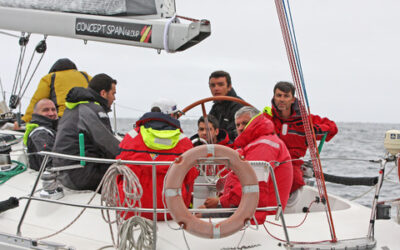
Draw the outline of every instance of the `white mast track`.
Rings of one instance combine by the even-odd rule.
[[[127,17],[105,16],[60,12],[4,7],[0,7],[0,29],[10,30],[47,35],[110,43],[157,49],[164,49],[164,40],[167,39],[168,43],[168,51],[173,52],[182,51],[200,42],[210,35],[211,31],[211,27],[209,21],[193,21],[185,23],[171,23],[169,27],[168,36],[164,38],[164,31],[168,20],[163,19],[155,20],[140,20]]]

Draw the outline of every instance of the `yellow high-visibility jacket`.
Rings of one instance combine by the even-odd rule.
[[[86,88],[91,78],[86,72],[79,71],[74,69],[67,70],[59,71],[47,74],[41,79],[37,88],[31,100],[29,105],[26,110],[25,114],[22,118],[23,121],[28,122],[32,119],[32,115],[35,104],[40,100],[44,98],[50,99],[54,102],[56,107],[58,111],[58,115],[60,118],[63,114],[65,109],[65,99],[69,91],[74,87],[82,87]]]

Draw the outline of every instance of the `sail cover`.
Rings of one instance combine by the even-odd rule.
[[[163,8],[165,8],[164,1],[156,0],[0,0],[0,6],[7,7],[34,9],[52,11],[56,11],[80,13],[99,15],[157,15],[162,17],[163,15],[158,13]],[[167,3],[172,2],[170,0],[166,1]],[[161,6],[158,9],[157,6]]]

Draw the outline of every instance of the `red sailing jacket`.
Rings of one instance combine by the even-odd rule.
[[[172,149],[166,150],[157,150],[149,148],[145,143],[139,127],[148,121],[153,120],[163,121],[163,119],[152,119],[155,117],[148,118],[146,119],[142,119],[137,122],[137,128],[129,132],[120,143],[121,153],[116,157],[119,159],[137,161],[172,161],[184,152],[193,147],[191,141],[185,136],[181,135],[178,143]],[[132,169],[139,179],[143,189],[143,195],[141,199],[142,208],[153,208],[152,183],[152,165],[128,165],[129,168]],[[194,181],[198,174],[198,171],[193,167],[188,173],[185,178],[182,185],[182,196],[187,207],[189,207],[191,200],[191,194],[193,191],[193,187]],[[162,197],[165,176],[169,168],[169,165],[161,165],[157,167],[157,208],[164,208]],[[122,185],[122,176],[117,180],[121,201],[124,199],[124,195]],[[142,213],[141,216],[151,219],[153,219],[152,213]],[[157,220],[164,220],[164,214],[160,212],[157,216]],[[133,213],[128,213],[126,219],[134,215]],[[168,219],[172,218],[168,213]],[[159,112],[156,116],[161,116]]]
[[[234,143],[240,154],[244,156],[246,160],[268,161],[273,166],[276,179],[278,185],[278,189],[283,209],[285,208],[288,200],[293,176],[293,169],[290,160],[290,155],[284,143],[274,133],[274,126],[270,121],[260,114],[250,122],[242,133],[236,139]],[[237,207],[240,202],[242,194],[241,185],[237,176],[232,171],[226,178],[223,195],[220,198],[221,207]],[[259,181],[259,185],[260,191],[258,207],[273,206],[277,205],[273,184],[270,176],[268,181]],[[268,212],[256,212],[255,216],[258,223],[263,224],[267,214],[275,214],[270,211]],[[282,163],[284,164],[276,164],[276,162]]]
[[[272,99],[272,109],[270,114],[264,108],[264,115],[274,123],[275,127],[275,131],[278,135],[285,143],[290,153],[292,159],[298,159],[305,156],[308,147],[306,140],[305,132],[301,116],[297,99],[291,106],[292,114],[288,119],[283,119],[280,115]],[[338,133],[338,129],[335,123],[327,118],[322,118],[319,116],[310,114],[314,129],[316,138],[317,140],[321,140],[323,136],[327,133],[326,141],[330,140]],[[296,190],[305,184],[303,178],[303,174],[300,168],[303,163],[302,159],[291,162],[294,168],[294,175],[293,184],[291,192]]]

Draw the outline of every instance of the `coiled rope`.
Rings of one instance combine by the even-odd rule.
[[[19,174],[27,170],[27,166],[23,163],[18,161],[13,160],[10,162],[17,164],[17,167],[9,171],[1,171],[0,174],[0,185],[4,183],[14,176]]]
[[[101,201],[101,205],[106,206],[125,206],[131,208],[141,206],[140,199],[142,197],[143,191],[138,178],[132,170],[126,166],[116,163],[109,167],[93,195],[86,204],[90,204],[102,186]],[[123,221],[125,215],[121,216],[122,213],[116,212],[116,220],[111,220],[110,212],[108,210],[104,211],[102,209],[102,217],[109,225],[109,226],[114,247],[120,249],[148,249],[152,247],[153,241],[153,233],[151,227],[147,226],[152,222],[136,215],[129,220]],[[54,233],[37,239],[38,240],[42,240],[56,235],[64,231],[77,221],[87,208],[83,208],[76,218],[63,228]],[[121,201],[116,181],[118,176],[123,178],[123,189],[126,197]],[[120,234],[118,243],[116,245],[112,225],[112,224],[116,223]],[[136,241],[133,234],[133,227],[137,226],[139,226],[141,233]]]
[[[154,235],[152,229],[152,221],[148,219],[138,216],[133,216],[127,220],[123,223],[119,230],[120,240],[119,249],[151,249],[154,243]],[[140,231],[139,235],[135,241],[134,232],[136,231]],[[136,229],[135,227],[140,227]]]

